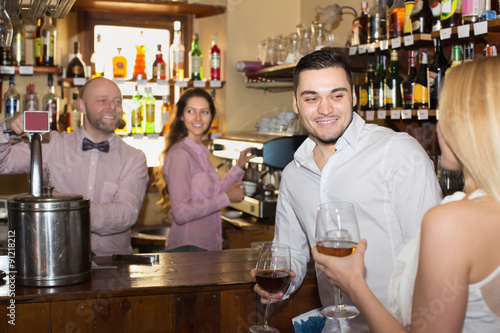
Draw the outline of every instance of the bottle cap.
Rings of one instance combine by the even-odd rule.
[[[181,29],[181,22],[179,21],[175,21],[174,24],[174,30],[176,31],[180,31]]]

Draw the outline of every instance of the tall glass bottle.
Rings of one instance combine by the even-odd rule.
[[[441,0],[431,0],[430,5],[431,5],[431,9],[433,16],[433,22],[432,31],[439,31],[441,28]]]
[[[368,15],[369,20],[368,23],[368,43],[378,42],[387,38],[387,0],[377,0],[376,4],[369,10]]]
[[[360,90],[359,96],[360,108],[363,111],[372,110],[374,109],[373,100],[373,84],[375,77],[375,70],[374,63],[370,61],[368,64],[365,82],[361,85]]]
[[[428,81],[427,76],[428,68],[428,64],[427,49],[420,49],[420,55],[419,68],[416,76],[413,91],[413,98],[414,102],[413,104],[413,108],[429,108]]]
[[[174,21],[174,39],[172,44],[170,48],[170,63],[172,79],[177,80],[184,80],[184,58],[185,48],[182,43],[181,36],[181,25],[180,21]]]
[[[210,51],[210,80],[221,80],[221,52],[217,44],[217,34],[215,31],[212,42],[212,47]]]
[[[92,78],[104,76],[105,66],[105,62],[103,59],[103,55],[102,38],[101,34],[98,34],[96,38],[95,50],[94,51],[91,56],[90,61],[90,62],[94,64],[94,72],[88,74],[92,74]]]
[[[49,66],[53,67],[55,65],[56,61],[57,37],[57,30],[53,23],[52,17],[46,14],[44,21],[44,23],[41,29],[42,39],[43,37],[42,52],[42,60],[44,66]]]
[[[139,40],[137,44],[136,45],[136,52],[137,50],[136,56],[133,74],[133,79],[136,80],[145,80],[147,79],[147,75],[145,71],[146,69],[146,63],[145,61],[147,48],[144,44],[144,38],[143,31],[141,31]]]
[[[385,108],[385,93],[384,95],[385,87],[385,83],[384,83],[386,75],[386,62],[387,58],[386,55],[378,55],[377,73],[373,85],[373,105],[374,109]]]
[[[361,3],[361,7],[360,16],[354,19],[352,27],[351,44],[352,46],[359,45],[367,43],[368,35],[368,2],[364,1]]]
[[[43,64],[43,39],[41,29],[42,29],[43,21],[43,17],[38,19],[37,28],[35,29],[34,36],[34,49],[33,47],[35,61],[35,65],[38,66],[42,66]]]
[[[166,80],[167,78],[166,64],[164,60],[163,61],[163,56],[161,48],[161,44],[157,44],[157,51],[155,56],[155,60],[153,64],[153,79],[158,80]]]
[[[413,9],[414,3],[416,1],[412,0],[405,0],[405,12],[404,31],[404,35],[411,35],[413,30],[411,21],[410,17]]]
[[[196,34],[195,32],[189,57],[190,73],[190,80],[201,80],[202,78],[202,53],[199,46],[199,37],[197,33]]]
[[[58,131],[58,122],[60,106],[60,98],[56,94],[56,87],[55,87],[52,74],[48,74],[47,82],[49,87],[49,92],[43,96],[42,101],[43,110],[49,111],[50,123],[50,129]]]
[[[74,52],[72,60],[69,63],[67,67],[66,77],[69,78],[84,78],[86,77],[85,72],[86,66],[82,59],[82,56],[80,52],[80,43],[78,42],[74,42]]]
[[[18,20],[13,20],[13,37],[11,45],[12,49],[12,65],[17,66],[25,65],[26,61],[26,32],[23,23],[21,13]]]
[[[132,96],[133,104],[131,114],[131,132],[134,134],[138,134],[143,133],[142,124],[143,119],[142,110],[143,112],[142,100],[141,96],[138,90],[138,86],[136,85],[135,89],[135,93],[133,97]]]
[[[155,133],[155,104],[156,100],[152,92],[152,87],[145,87],[145,93],[143,101],[143,113],[145,118],[144,131],[146,133]]]
[[[72,103],[68,105],[67,116],[68,118],[66,122],[68,126],[66,129],[69,132],[73,132],[82,127],[82,119],[83,115],[78,109],[77,103],[78,97],[78,91],[74,91],[72,94]]]
[[[403,0],[394,0],[393,4],[389,10],[388,20],[389,24],[389,38],[394,38],[403,36],[404,32],[405,14],[405,5]]]
[[[396,50],[392,50],[391,53],[389,73],[385,79],[385,99],[386,109],[397,108],[403,106],[402,91],[401,84],[403,80],[402,76],[399,74],[398,53]]]
[[[442,0],[441,5],[441,27],[444,28],[454,27],[461,24],[462,17],[462,0]]]
[[[412,50],[408,52],[408,60],[409,64],[408,71],[408,75],[406,79],[402,82],[403,98],[403,107],[407,109],[413,108],[414,100],[414,84],[417,73],[417,52]]]
[[[449,68],[449,64],[443,52],[442,42],[439,37],[434,39],[434,43],[435,47],[434,52],[434,57],[428,67],[428,75],[429,105],[430,109],[437,109],[439,102],[439,94],[440,90],[446,70]]]
[[[127,76],[127,60],[121,53],[122,48],[117,48],[118,52],[118,54],[112,59],[113,63],[113,78],[121,78],[125,79]]]
[[[15,87],[15,75],[10,75],[9,80],[9,87],[7,91],[4,96],[5,106],[5,119],[13,116],[17,113],[21,112],[21,96],[17,91]]]
[[[428,0],[415,0],[411,15],[410,14],[410,19],[412,23],[412,34],[432,33],[433,15]]]
[[[24,96],[24,105],[23,110],[26,111],[36,111],[40,110],[39,105],[39,97],[38,93],[35,92],[33,83],[29,83],[26,89],[26,93]]]
[[[172,110],[172,106],[170,102],[170,97],[169,95],[165,95],[164,97],[163,95],[163,103],[161,109],[162,128],[160,132],[166,134],[168,133],[170,124],[171,124],[171,120],[173,116]]]

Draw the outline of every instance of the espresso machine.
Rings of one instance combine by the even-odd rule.
[[[298,147],[300,146],[307,136],[303,135],[284,135],[249,132],[240,133],[227,134],[213,140],[211,147],[214,155],[224,159],[225,163],[228,168],[235,164],[239,157],[241,151],[249,147],[253,147],[252,154],[257,156],[250,160],[246,167],[244,179],[257,183],[257,190],[253,196],[245,196],[243,201],[238,203],[230,203],[230,207],[238,210],[260,219],[267,219],[273,222],[275,214],[281,176],[282,170],[293,160],[293,156]]]

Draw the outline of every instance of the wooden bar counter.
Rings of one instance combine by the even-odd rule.
[[[248,326],[263,322],[264,308],[253,291],[254,281],[250,275],[250,270],[255,267],[259,249],[242,249],[195,253],[160,253],[158,263],[146,264],[114,260],[110,257],[95,257],[94,261],[100,268],[92,270],[92,280],[69,286],[40,288],[16,286],[14,291],[8,279],[0,280],[0,332],[55,332],[197,332],[248,332]],[[291,318],[320,306],[314,271],[310,270],[301,288],[290,299],[271,306],[270,315],[270,324],[285,333],[293,331]],[[0,256],[0,269],[7,272],[7,256]],[[12,304],[15,304],[15,325],[9,324],[12,319]]]

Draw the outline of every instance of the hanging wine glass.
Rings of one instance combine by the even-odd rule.
[[[4,1],[0,1],[0,46],[3,47],[10,46],[12,41],[13,33],[13,28],[11,20],[7,12],[4,7],[3,2]]]

